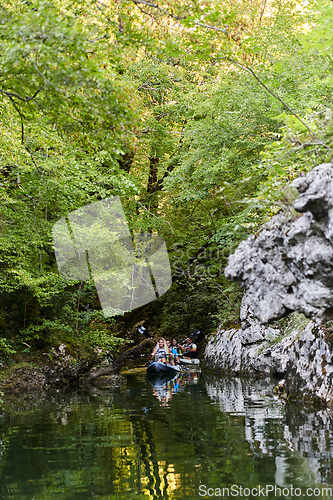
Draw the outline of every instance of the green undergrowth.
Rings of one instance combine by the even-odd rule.
[[[280,343],[285,338],[292,334],[294,338],[300,335],[311,320],[307,319],[302,313],[294,312],[286,317],[279,320],[272,324],[272,328],[277,328],[280,330],[280,334],[271,339],[269,338],[265,341],[265,345],[258,350],[258,354],[260,354],[267,348]]]
[[[7,379],[18,370],[36,370],[40,368],[41,364],[41,360],[30,361],[26,360],[22,361],[16,360],[16,361],[12,359],[9,365],[3,367],[0,371],[0,382],[5,380]]]
[[[283,337],[290,335],[294,331],[296,336],[302,333],[302,332],[310,322],[311,320],[307,318],[301,313],[293,312],[295,313],[290,314],[287,318],[283,318],[280,322],[281,328],[283,332]]]

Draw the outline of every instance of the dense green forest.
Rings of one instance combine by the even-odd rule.
[[[150,0],[15,0],[0,2],[0,106],[1,110],[0,191],[0,356],[3,360],[66,342],[75,348],[112,348],[123,343],[118,326],[124,317],[104,319],[93,281],[67,281],[58,273],[52,241],[52,228],[59,219],[75,209],[119,194],[131,232],[157,233],[165,238],[172,266],[173,283],[168,293],[136,312],[135,320],[149,319],[153,332],[183,336],[197,327],[210,334],[220,324],[237,324],[242,291],[224,278],[223,267],[240,241],[256,231],[279,210],[289,210],[294,194],[285,187],[294,178],[331,158],[333,93],[332,28],[333,5],[331,1],[263,0],[162,0],[156,3]]]

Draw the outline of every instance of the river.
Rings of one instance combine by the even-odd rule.
[[[1,407],[0,422],[0,498],[7,500],[92,499],[191,499],[224,497],[229,498],[293,498],[300,496],[311,498],[331,498],[329,488],[333,488],[332,462],[333,452],[333,426],[332,413],[328,410],[285,403],[273,395],[273,383],[266,381],[248,381],[235,378],[222,378],[208,374],[189,374],[168,383],[147,380],[146,374],[127,375],[127,383],[115,389],[70,390],[65,392],[47,393],[31,400],[14,401]]]

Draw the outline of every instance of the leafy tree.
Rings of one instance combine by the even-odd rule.
[[[154,317],[156,327],[166,331],[173,325],[177,332],[187,332],[198,325],[206,332],[213,331],[218,323],[233,324],[237,322],[241,291],[226,281],[222,273],[228,256],[242,239],[256,230],[277,211],[289,204],[292,196],[283,189],[290,180],[320,162],[330,160],[332,129],[332,62],[330,54],[331,36],[326,26],[330,22],[332,5],[326,0],[312,1],[306,6],[296,1],[273,0],[265,2],[234,1],[146,2],[139,0],[112,2],[64,0],[1,2],[0,61],[1,152],[0,161],[0,323],[5,349],[11,349],[10,339],[40,347],[64,337],[74,344],[95,328],[111,336],[112,325],[93,316],[100,313],[94,283],[66,282],[60,277],[55,264],[51,235],[53,224],[73,210],[98,200],[120,194],[131,232],[158,232],[166,239],[173,267],[174,284],[170,292],[142,312]]]

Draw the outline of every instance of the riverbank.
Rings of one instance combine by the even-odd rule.
[[[276,393],[284,399],[305,401],[333,406],[333,329],[316,325],[301,314],[294,313],[286,320],[281,320],[269,326],[261,325],[246,306],[243,306],[240,313],[241,327],[229,330],[219,329],[206,345],[204,357],[207,366],[218,375],[227,374],[255,379],[276,378]],[[5,398],[11,395],[21,395],[28,398],[48,390],[58,390],[89,383],[97,374],[102,375],[91,382],[95,385],[109,388],[121,384],[122,376],[110,373],[110,360],[97,351],[87,358],[76,357],[63,342],[52,350],[52,355],[43,353],[32,362],[22,362],[3,368],[0,380],[0,389]]]
[[[95,366],[106,365],[107,361],[100,351],[97,350],[88,357],[74,357],[70,348],[62,342],[58,347],[54,347],[50,353],[41,353],[32,360],[27,360],[2,367],[0,382],[0,390],[5,396],[14,395],[19,395],[23,397],[28,397],[50,389],[63,389],[83,382],[87,375]]]
[[[141,352],[151,353],[153,343],[149,341],[138,332],[138,326],[144,324],[143,320],[130,325],[120,325],[118,334],[123,340],[119,348],[117,345],[113,351],[106,350],[104,346],[87,349],[79,348],[67,343],[62,342],[48,350],[37,351],[33,353],[16,355],[7,359],[7,362],[0,363],[0,391],[7,399],[11,394],[29,398],[48,390],[61,390],[69,387],[88,384],[107,388],[119,386],[123,379],[119,373],[124,364],[131,368],[134,362],[132,358],[138,358]]]

